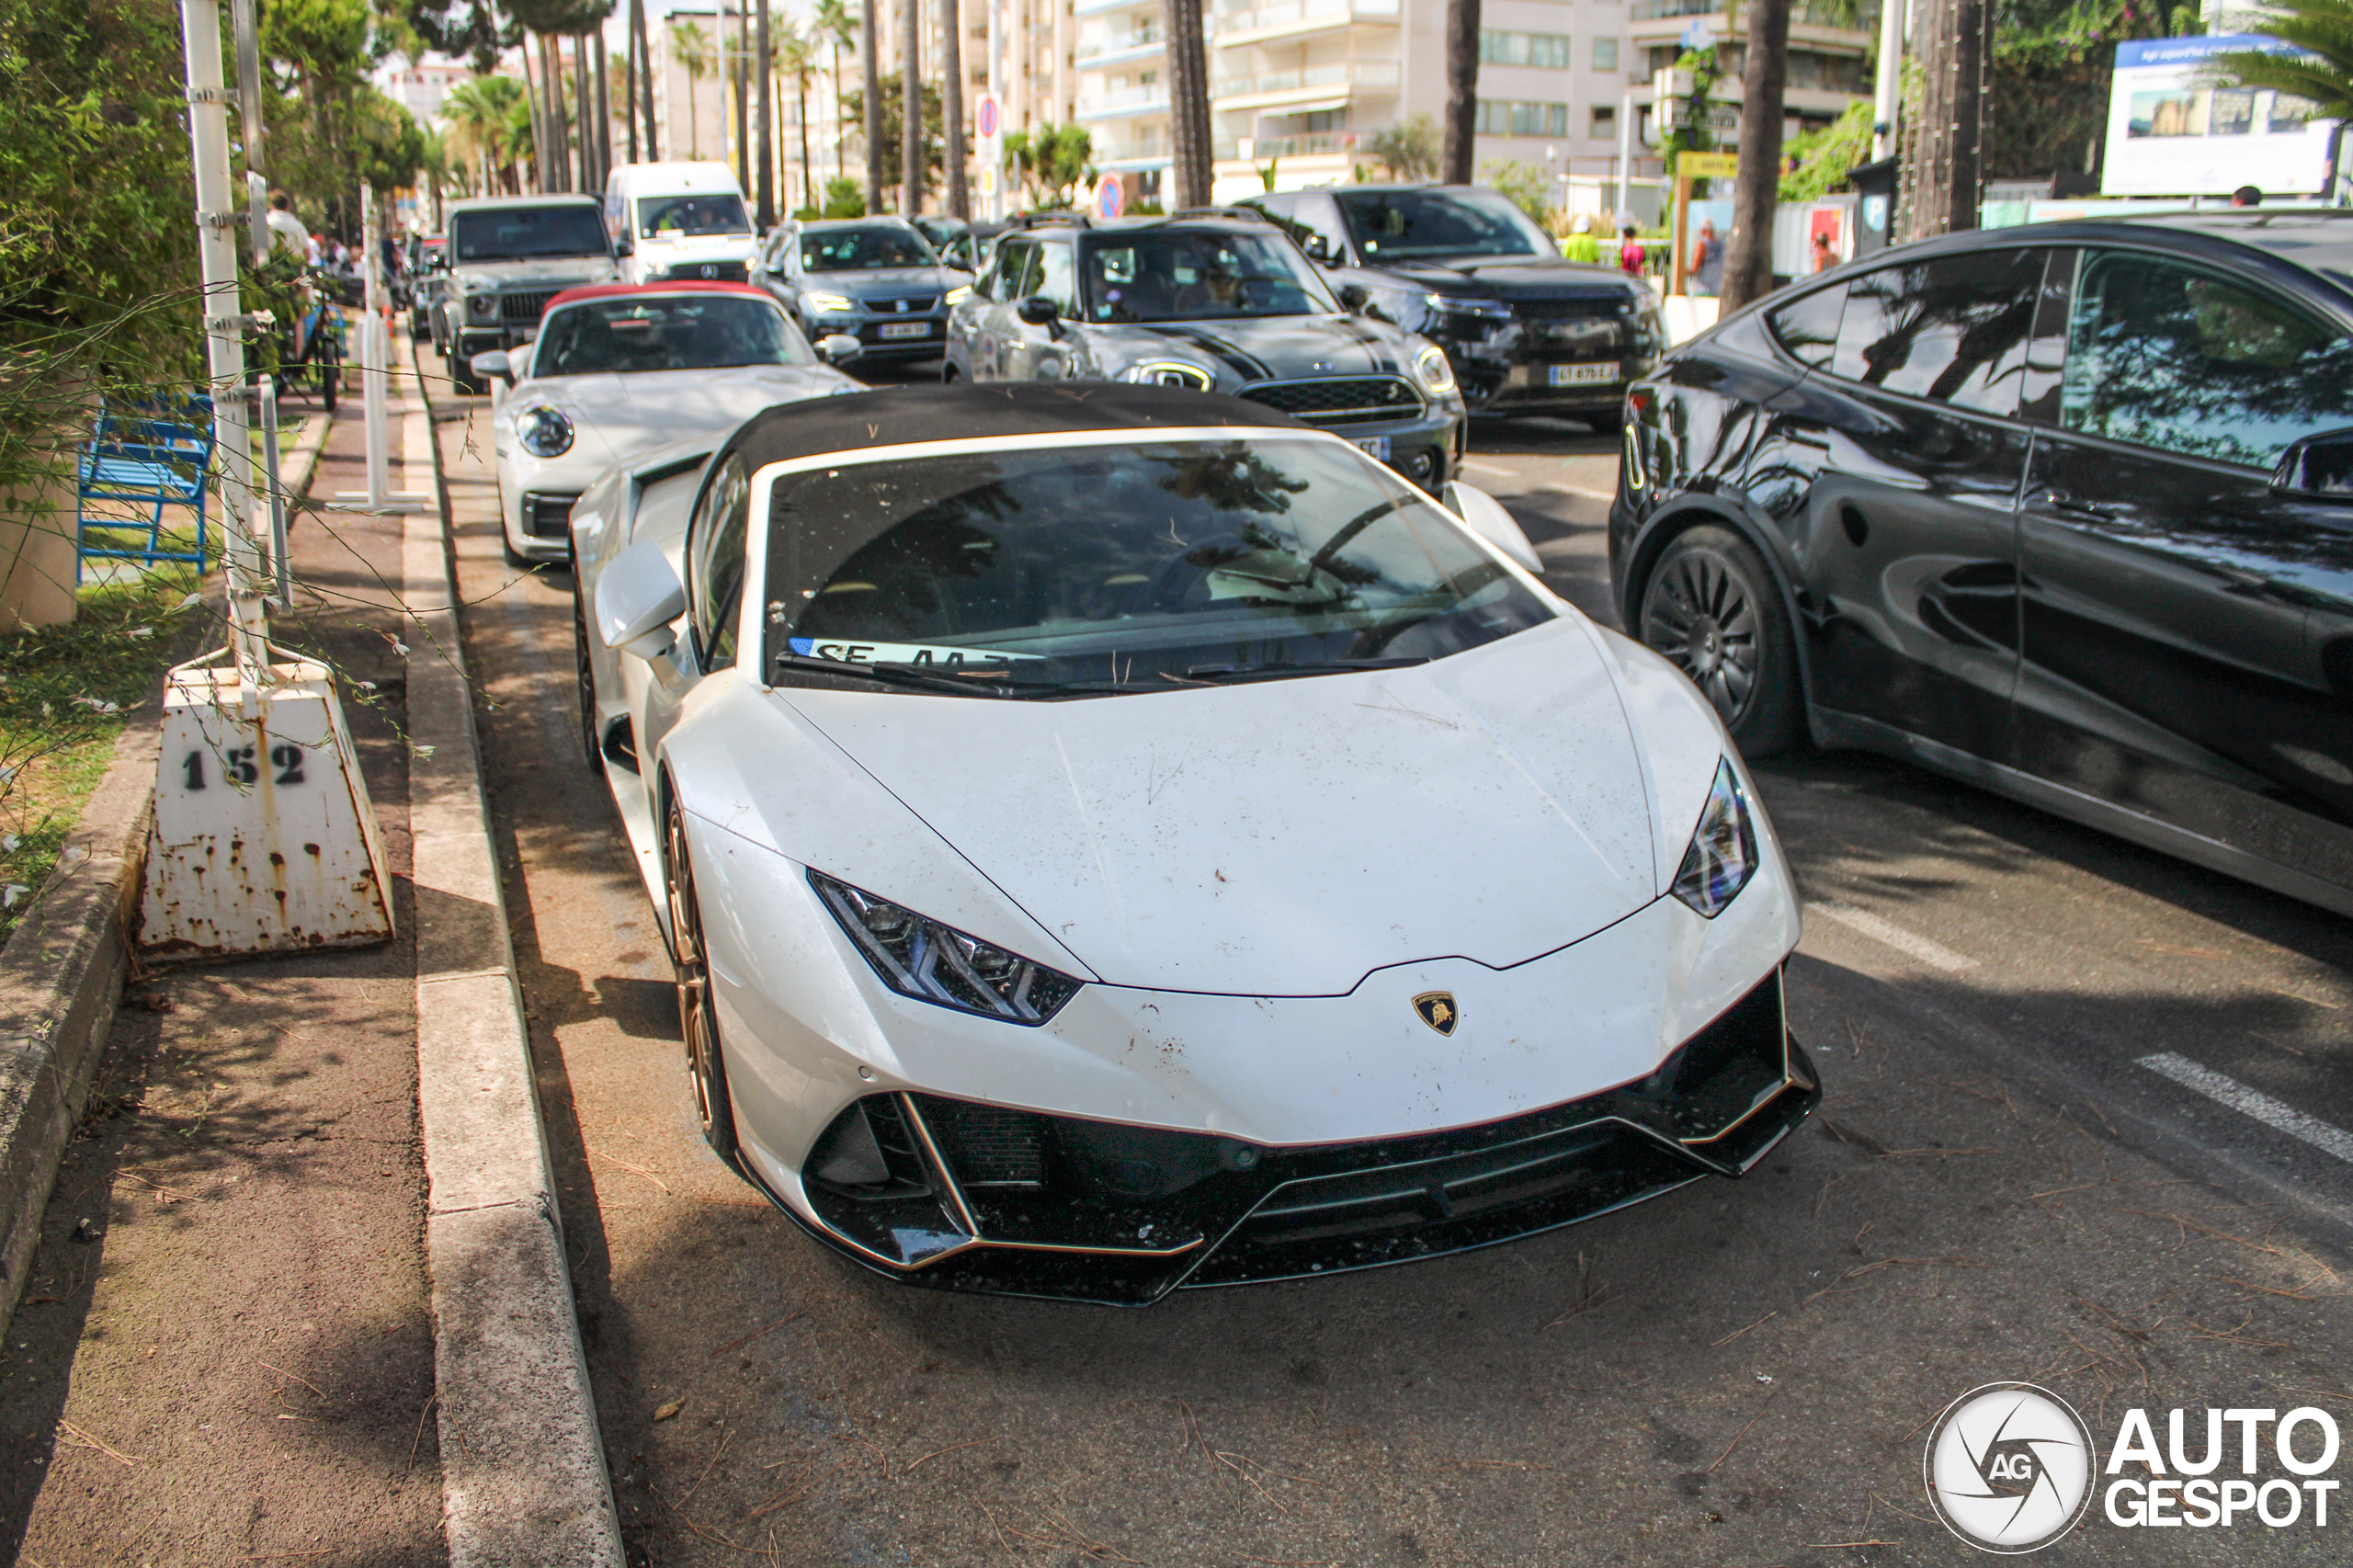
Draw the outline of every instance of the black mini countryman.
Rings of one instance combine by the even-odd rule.
[[[1699,682],[1751,756],[1810,738],[1904,756],[2150,846],[2339,911],[2353,914],[2353,212],[2255,210],[2070,222],[1953,235],[1889,251],[1768,298],[1681,347],[1632,390],[1609,542],[1613,586],[1626,624]]]

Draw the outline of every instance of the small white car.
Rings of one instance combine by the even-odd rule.
[[[649,448],[707,431],[715,437],[771,405],[863,389],[860,383],[830,365],[827,357],[855,358],[855,341],[838,337],[813,350],[778,304],[749,284],[696,283],[583,286],[551,300],[533,344],[475,355],[470,365],[476,377],[511,381],[491,419],[506,557],[513,565],[565,561],[570,551],[568,517],[575,499],[599,473]]]
[[[1346,441],[1245,401],[1147,385],[1040,383],[893,389],[767,412],[720,440],[666,448],[602,479],[575,509],[583,741],[606,774],[673,954],[694,1101],[711,1147],[813,1236],[908,1283],[1140,1305],[1177,1288],[1301,1277],[1420,1258],[1532,1235],[1712,1176],[1745,1175],[1813,1108],[1821,1090],[1784,1020],[1781,966],[1801,935],[1790,870],[1712,707],[1658,654],[1595,625],[1540,585],[1527,539],[1493,499],[1457,484],[1444,506]]]

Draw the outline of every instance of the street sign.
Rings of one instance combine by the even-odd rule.
[[[1098,180],[1092,197],[1092,207],[1097,216],[1106,220],[1115,220],[1121,216],[1124,206],[1124,187],[1117,174],[1105,173]]]
[[[978,98],[975,108],[974,122],[976,140],[984,144],[997,140],[1002,131],[1002,110],[999,99],[994,93],[983,93]]]
[[[1734,153],[1686,151],[1677,158],[1677,176],[1699,178],[1735,177],[1738,173],[1738,154]]]

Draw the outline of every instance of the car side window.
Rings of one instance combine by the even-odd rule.
[[[1879,269],[1850,280],[1830,369],[1835,376],[1989,414],[2009,415],[2017,411],[2046,254],[2041,248],[1997,247],[1974,250]]]
[[[1078,312],[1073,251],[1069,244],[1048,241],[1038,247],[1041,260],[1040,276],[1030,291],[1050,300],[1063,319],[1075,319]]]
[[[732,453],[707,485],[692,522],[688,537],[689,616],[702,668],[707,672],[733,665],[746,560],[749,483],[741,456]]]
[[[1838,341],[1841,320],[1847,295],[1847,284],[1841,283],[1807,295],[1768,313],[1768,320],[1772,335],[1784,349],[1800,361],[1815,369],[1827,368]]]
[[[1034,291],[1038,246],[1035,241],[1013,242],[1001,248],[1000,298],[1008,301],[1017,301]]]
[[[2268,291],[2168,257],[2128,252],[2087,252],[2075,284],[2057,422],[2067,429],[2200,458],[2268,468],[2294,439],[2353,424],[2353,338]]]
[[[1310,192],[1300,197],[1293,210],[1294,236],[1313,257],[1316,248],[1308,243],[1310,238],[1321,239],[1324,254],[1314,258],[1331,266],[1344,265],[1347,256],[1344,231],[1336,205],[1330,197]]]

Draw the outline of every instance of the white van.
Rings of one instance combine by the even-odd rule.
[[[624,165],[612,170],[605,197],[605,216],[615,239],[624,281],[634,283],[674,280],[745,280],[759,246],[741,188],[731,166],[716,161]]]

